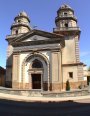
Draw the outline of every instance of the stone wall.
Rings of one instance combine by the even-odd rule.
[[[62,83],[50,83],[49,86],[49,90],[53,92],[54,92],[57,91],[55,92],[65,91],[66,89],[66,83],[60,84]],[[87,87],[87,81],[81,81],[77,82],[70,82],[70,90],[74,90],[77,89],[75,90],[80,89]],[[16,82],[12,83],[13,87],[12,85],[13,89],[23,89],[32,90],[32,83],[21,83]],[[42,89],[42,90],[47,91],[48,91],[48,83],[47,82],[43,82]],[[34,90],[34,89],[33,88],[33,90]]]
[[[44,92],[43,95],[45,97],[70,97],[83,96],[90,95],[89,91],[87,90],[75,90],[77,91],[72,91],[58,92]]]
[[[87,87],[87,81],[81,81],[77,82],[70,82],[70,89],[73,90],[81,88],[83,88]],[[66,83],[63,83],[63,90],[66,90]]]
[[[32,97],[30,96],[35,97],[36,96],[49,97],[72,97],[81,96],[90,95],[90,94],[88,90],[81,90],[73,91],[69,91],[65,92],[67,91],[63,92],[46,92],[39,90],[24,90],[20,89],[22,90],[12,89],[0,88],[0,93],[8,94],[19,95],[26,96],[30,97],[28,96]]]

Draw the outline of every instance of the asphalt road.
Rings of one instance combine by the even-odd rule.
[[[90,116],[90,99],[84,100],[79,100],[74,102],[72,101],[56,102],[41,103],[39,102],[19,102],[7,100],[1,100],[0,98],[0,116],[7,116],[5,115],[10,116]]]

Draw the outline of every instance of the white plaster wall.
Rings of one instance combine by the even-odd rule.
[[[22,74],[22,64],[26,56],[27,57],[29,54],[30,56],[30,53],[26,53],[24,54],[20,54],[20,63],[19,76],[19,82],[21,82]],[[22,80],[26,83],[29,83],[30,78],[29,80],[30,77],[28,71],[30,64],[32,61],[31,59],[30,63],[29,61],[25,67],[24,76],[25,74],[24,80]],[[47,74],[48,70],[46,63],[42,60],[41,60],[43,64],[44,68],[43,79],[44,82],[48,81],[48,72]],[[51,54],[47,51],[41,53],[44,54],[49,60],[49,54]],[[34,60],[34,59],[33,58],[33,60]]]
[[[42,60],[38,58],[40,57],[35,57],[29,61],[25,67],[25,78],[24,82],[26,83],[30,83],[29,82],[30,79],[28,78],[32,78],[31,77],[28,71],[30,69],[30,65],[34,59],[37,59],[41,61],[43,65],[44,70],[43,75],[43,80],[44,82],[48,80],[47,76],[48,77],[47,69],[48,71],[46,63]]]
[[[62,62],[63,64],[74,63],[76,62],[75,49],[75,40],[73,39],[69,39],[71,40],[65,40],[65,47],[63,48],[62,55]]]
[[[88,71],[87,66],[83,66],[83,70],[84,76],[88,76]]]
[[[49,51],[40,52],[43,54],[48,58],[49,64],[50,62],[51,52]],[[45,68],[44,77],[44,81],[48,81],[48,72],[47,74],[48,70],[46,64],[45,63]],[[49,70],[50,71],[50,68]],[[49,73],[50,73],[50,72],[49,72]]]
[[[83,80],[86,81],[87,81],[87,77],[83,77]]]
[[[25,54],[20,54],[20,63],[19,76],[19,82],[21,82],[22,74],[21,76],[22,72],[22,64],[25,58],[29,53],[23,53]]]
[[[28,70],[30,65],[30,63],[29,61],[25,67],[25,77],[23,78],[25,78],[24,82],[27,83],[29,83],[29,79],[30,81],[29,77],[30,78]]]
[[[44,54],[46,56],[50,62],[50,51],[45,51],[40,53]]]
[[[53,52],[52,55],[52,60],[51,58],[52,62],[52,68],[51,66],[52,70],[52,82],[59,82],[60,80],[60,56],[59,52]]]

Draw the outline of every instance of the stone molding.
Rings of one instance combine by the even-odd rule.
[[[13,51],[14,53],[17,52],[25,52],[32,51],[30,52],[35,51],[49,50],[60,50],[61,48],[60,44],[48,44],[48,46],[44,45],[40,46],[41,45],[33,46],[27,46],[19,47],[15,47]]]
[[[64,36],[60,34],[52,33],[39,30],[34,29],[32,30],[31,31],[24,34],[20,36],[13,39],[12,41],[12,38],[10,42],[12,43],[15,42],[20,42],[34,35],[37,35],[50,38],[60,38],[58,39],[62,38],[60,39],[64,41]]]
[[[81,62],[79,63],[74,63],[66,64],[62,64],[62,66],[75,66],[82,65],[83,67],[83,63]]]
[[[30,41],[24,42],[14,42],[10,44],[14,47],[27,46],[31,45],[29,46],[36,45],[47,45],[45,44],[49,45],[47,44],[53,44],[57,43],[61,44],[62,48],[63,47],[65,46],[65,42],[64,39],[58,38],[52,38],[54,39],[41,40]]]
[[[35,52],[33,53],[32,53],[25,57],[25,58],[22,63],[22,72],[21,70],[22,74],[21,73],[22,77],[22,81],[21,79],[22,83],[24,83],[24,79],[25,75],[24,77],[25,73],[24,75],[25,69],[25,65],[27,65],[27,63],[31,60],[29,59],[33,59],[33,57],[39,57],[47,64],[48,72],[47,70],[48,76],[48,91],[50,87],[50,73],[49,75],[50,71],[49,72],[50,68],[49,64],[50,65],[48,58],[44,55],[45,54]]]

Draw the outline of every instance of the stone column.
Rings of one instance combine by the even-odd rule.
[[[43,78],[43,73],[41,73],[41,89],[43,92],[43,79],[42,76]]]
[[[30,71],[28,72],[29,80],[29,88],[31,91],[32,87],[32,77]]]
[[[26,88],[25,87],[24,81],[25,79],[25,68],[26,64],[23,64],[22,71],[22,79],[21,77],[22,89]]]
[[[13,65],[12,78],[12,87],[15,88],[19,88],[19,67],[20,69],[19,65],[20,61],[19,63],[19,55],[13,55]]]
[[[48,64],[48,92],[50,89],[50,80],[49,69],[49,62]]]

